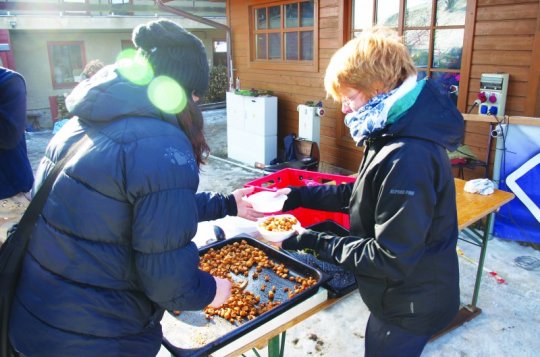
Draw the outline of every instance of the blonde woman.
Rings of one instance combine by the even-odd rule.
[[[312,249],[324,260],[341,266],[354,272],[360,294],[371,312],[366,328],[365,356],[419,356],[430,338],[450,323],[457,313],[459,305],[459,279],[456,246],[458,232],[454,181],[446,150],[455,150],[461,141],[464,127],[463,118],[449,98],[442,96],[431,80],[418,81],[414,64],[406,48],[395,32],[389,29],[377,28],[365,32],[345,45],[334,54],[327,69],[324,81],[326,92],[342,105],[345,121],[355,142],[365,148],[356,183],[350,185],[291,188],[284,209],[289,210],[300,206],[335,211],[346,209],[350,214],[350,236],[344,237],[308,230],[283,242],[282,247],[289,250]]]

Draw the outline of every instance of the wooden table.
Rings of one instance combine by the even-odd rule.
[[[499,210],[502,206],[514,198],[515,194],[497,189],[492,195],[483,195],[468,193],[463,190],[466,181],[459,179],[455,179],[456,191],[456,198],[458,218],[458,229],[462,231],[487,216],[487,220],[486,227],[491,227],[495,212]],[[480,237],[481,239],[478,244],[481,248],[477,273],[472,301],[468,308],[471,310],[477,310],[476,306],[487,246],[490,233],[488,228],[486,228]]]
[[[494,218],[494,213],[502,206],[514,198],[514,194],[496,189],[492,195],[483,195],[467,193],[463,189],[466,181],[459,179],[455,179],[458,220],[458,228],[461,232],[487,216],[488,222],[485,227],[490,227],[490,223]],[[237,348],[233,351],[228,351],[227,356],[237,356],[254,348],[260,348],[268,344],[268,356],[278,356],[280,352],[280,334],[282,339],[284,339],[286,330],[312,316],[318,312],[334,304],[343,298],[330,298],[302,313],[269,332]],[[489,235],[487,228],[476,243],[481,248],[472,302],[461,308],[459,314],[449,327],[443,330],[432,339],[434,339],[451,330],[459,326],[477,316],[482,311],[476,305],[478,297],[483,268]]]

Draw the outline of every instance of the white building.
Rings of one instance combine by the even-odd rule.
[[[201,22],[200,18],[224,25],[226,24],[225,0],[203,1],[182,0],[160,1],[165,5],[194,16],[190,18],[169,12],[152,0],[0,0],[0,62],[5,67],[15,69],[26,78],[28,93],[28,113],[39,115],[40,126],[51,126],[55,114],[56,96],[68,93],[75,86],[86,63],[96,58],[106,63],[113,63],[120,52],[124,49],[133,46],[131,42],[131,31],[136,25],[160,18],[168,18],[178,23],[201,39],[206,46],[210,65],[226,64],[226,53],[221,52],[226,40],[226,31]]]

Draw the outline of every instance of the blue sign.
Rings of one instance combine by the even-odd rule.
[[[540,140],[540,127],[536,126],[516,125],[508,125],[503,128],[504,135],[497,140],[503,140],[504,145],[501,160],[499,189],[513,192],[517,197],[501,208],[496,217],[493,234],[498,238],[527,242],[540,243]]]

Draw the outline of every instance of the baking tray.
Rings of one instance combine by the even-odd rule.
[[[330,277],[318,270],[295,259],[289,255],[255,239],[246,235],[240,235],[226,240],[209,244],[199,250],[199,255],[203,255],[211,248],[217,249],[244,240],[250,245],[261,250],[274,262],[284,264],[289,271],[289,275],[314,278],[317,283],[291,298],[283,291],[284,287],[292,288],[296,283],[277,276],[270,268],[264,268],[255,281],[251,276],[256,267],[252,266],[248,278],[241,274],[230,273],[235,281],[248,280],[247,290],[259,294],[262,303],[268,301],[267,294],[261,294],[260,286],[265,283],[267,287],[276,286],[276,292],[273,301],[280,301],[281,304],[249,321],[233,324],[218,316],[214,316],[210,321],[206,320],[204,312],[200,311],[182,311],[179,316],[167,315],[166,319],[174,319],[174,329],[178,326],[179,331],[168,331],[164,328],[163,344],[172,355],[182,357],[207,356],[293,307],[315,294],[321,285]],[[167,336],[172,334],[178,332],[174,342],[184,338],[181,345],[174,345]],[[265,281],[264,275],[269,275],[270,281]]]

